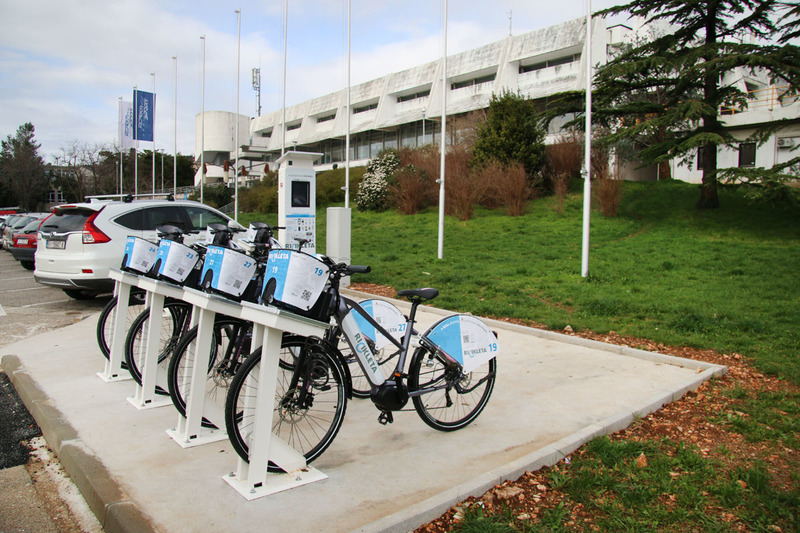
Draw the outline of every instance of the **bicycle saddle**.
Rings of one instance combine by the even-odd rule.
[[[426,301],[431,300],[435,298],[439,295],[439,290],[434,288],[420,288],[416,289],[401,290],[397,292],[398,296],[403,297],[407,297],[413,300]]]

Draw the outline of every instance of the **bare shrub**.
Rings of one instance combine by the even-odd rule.
[[[482,198],[486,189],[485,183],[479,172],[470,171],[471,155],[464,146],[452,146],[446,156],[446,167],[445,192],[446,196],[445,213],[457,217],[462,221],[472,219],[474,207]]]
[[[434,146],[428,145],[418,149],[402,148],[396,152],[400,162],[400,167],[392,176],[390,188],[391,202],[402,214],[413,214],[437,202],[437,188],[436,183],[439,173],[439,152]]]
[[[391,202],[401,214],[415,214],[425,207],[430,204],[432,181],[418,171],[414,166],[404,166],[394,172],[393,184],[389,188]]]
[[[528,203],[534,197],[534,189],[527,176],[524,166],[520,163],[516,163],[506,166],[497,161],[493,160],[482,167],[478,172],[483,183],[487,185],[486,195],[487,199],[487,205],[504,207],[509,216],[519,216],[524,214]]]
[[[593,155],[593,172],[592,187],[593,195],[604,216],[609,217],[616,217],[617,215],[622,196],[622,180],[612,178],[607,165],[602,165],[594,166],[594,152]]]
[[[546,156],[546,161],[545,165],[546,173],[553,177],[564,174],[570,179],[579,177],[582,166],[583,138],[579,133],[570,133],[561,136],[556,143],[546,146],[545,152]]]
[[[551,176],[552,189],[556,198],[556,202],[554,207],[557,213],[563,214],[565,201],[567,195],[569,191],[569,187],[571,178],[570,174],[564,172]]]
[[[581,156],[583,148],[582,136],[578,133],[569,133],[561,136],[556,143],[546,146],[545,153],[546,157],[545,168],[545,185],[552,191],[556,198],[555,209],[559,214],[563,213],[565,200],[569,190],[570,180],[579,177],[582,164]]]

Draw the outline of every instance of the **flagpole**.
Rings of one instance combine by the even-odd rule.
[[[138,196],[138,147],[139,143],[138,136],[138,117],[136,116],[138,108],[138,91],[137,86],[134,86],[134,100],[133,104],[134,114],[134,131],[135,147],[135,173],[134,196]]]
[[[236,118],[235,141],[235,165],[234,174],[235,178],[234,193],[234,220],[238,221],[238,200],[239,178],[239,166],[238,162],[239,158],[239,108],[240,86],[240,46],[241,24],[241,8],[235,10],[237,17],[237,62],[236,85]]]
[[[347,129],[345,150],[346,150],[345,172],[346,176],[345,191],[345,208],[349,208],[350,192],[350,144],[351,122],[351,39],[351,1],[348,0],[347,7],[347,89],[346,87],[347,94],[346,103],[347,101],[346,114],[347,118],[346,123]]]
[[[152,187],[151,191],[154,195],[155,191],[155,177],[156,173],[155,158],[155,153],[156,149],[155,144],[155,123],[156,101],[156,73],[152,72],[151,74],[153,82],[153,100],[152,119],[153,123],[152,130],[153,128],[152,139],[153,144],[152,149]]]
[[[122,105],[123,101],[123,97],[121,95],[119,98],[119,111],[120,117],[119,121],[120,125],[119,137],[120,147],[120,169],[119,190],[120,198],[122,198],[123,192],[123,171],[124,165],[123,160],[124,138],[124,123],[125,117],[124,117]]]
[[[585,126],[585,152],[583,176],[584,184],[583,222],[581,274],[584,278],[588,276],[589,262],[590,225],[591,203],[591,159],[592,129],[591,125],[592,115],[592,70],[591,47],[591,0],[587,0],[586,29],[586,48],[585,52],[586,70]]]
[[[174,61],[174,138],[173,161],[173,197],[177,196],[177,76],[178,70],[177,55],[172,57]]]
[[[444,0],[443,49],[443,57],[442,55],[443,69],[442,98],[442,120],[440,145],[441,156],[440,163],[439,217],[438,240],[438,259],[443,259],[443,253],[444,222],[445,208],[445,169],[446,135],[447,86],[447,0]]]
[[[286,68],[287,46],[287,36],[288,14],[288,0],[284,0],[284,10],[283,61],[283,67],[282,110],[282,123],[281,146],[281,155],[284,155],[285,151],[286,117]]]
[[[202,98],[201,123],[201,143],[200,166],[201,180],[200,187],[201,191],[200,193],[201,203],[204,203],[204,189],[205,175],[204,152],[204,144],[205,138],[204,134],[205,112],[205,74],[206,36],[202,35],[200,38],[202,41]]]

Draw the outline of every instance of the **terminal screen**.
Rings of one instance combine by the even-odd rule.
[[[291,207],[296,208],[310,208],[310,182],[306,181],[291,181]]]

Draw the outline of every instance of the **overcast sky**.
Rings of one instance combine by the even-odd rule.
[[[206,36],[205,110],[236,111],[237,6],[242,8],[239,112],[255,117],[257,96],[251,85],[251,68],[261,66],[262,113],[278,110],[282,104],[283,0],[224,2],[208,0],[0,0],[0,138],[5,139],[26,122],[32,123],[46,163],[74,141],[110,145],[117,143],[118,97],[131,101],[133,87],[152,92],[154,71],[157,99],[155,147],[172,153],[175,136],[175,55],[177,59],[177,148],[182,154],[194,153],[194,116],[202,110],[202,35]],[[351,0],[351,85],[440,58],[442,50],[443,2],[435,0]],[[290,0],[288,12],[286,105],[290,105],[340,90],[346,86],[347,0]],[[586,15],[586,0],[452,0],[448,1],[448,55],[506,38],[510,29],[516,35]],[[592,0],[593,12],[621,2]],[[143,149],[152,149],[152,143],[140,143]]]

